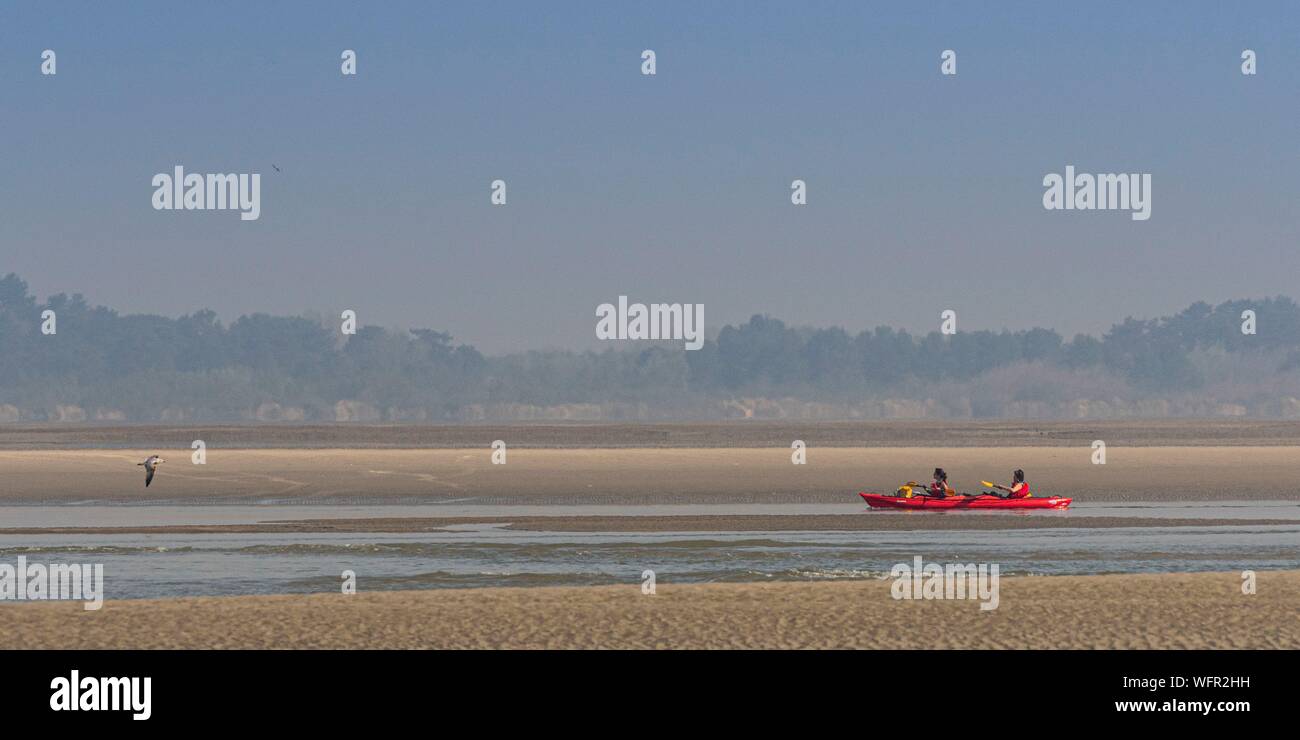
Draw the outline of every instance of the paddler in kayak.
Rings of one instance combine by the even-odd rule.
[[[934,479],[927,489],[927,493],[931,496],[938,498],[945,498],[949,496],[957,494],[956,490],[950,487],[947,482],[947,473],[941,468],[936,468],[934,472]]]
[[[1001,498],[1015,499],[1028,498],[1032,496],[1030,488],[1025,481],[1025,475],[1023,469],[1018,469],[1013,472],[1013,485],[1009,487],[993,484],[993,487],[1007,491],[1007,495]]]

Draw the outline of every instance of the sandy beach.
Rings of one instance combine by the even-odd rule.
[[[1096,439],[1118,447],[1237,446],[1294,446],[1300,443],[1300,420],[1221,418],[1180,419],[1127,418],[1083,420],[917,419],[830,421],[811,419],[750,419],[721,422],[658,423],[582,422],[517,422],[505,424],[388,424],[366,423],[305,424],[211,424],[199,422],[170,425],[79,423],[0,424],[0,450],[163,448],[187,449],[196,437],[219,449],[486,449],[494,439],[504,440],[513,448],[588,449],[645,448],[788,448],[792,440],[802,439],[811,447],[1088,447]]]
[[[103,611],[89,613],[72,603],[0,604],[0,647],[624,648],[819,647],[882,648],[1300,648],[1295,506],[1300,505],[1300,424],[1214,421],[1154,423],[960,423],[685,425],[517,425],[509,427],[236,427],[199,431],[170,427],[10,427],[0,430],[1,561],[103,562],[112,579]],[[891,491],[901,481],[926,478],[939,465],[961,491],[1025,468],[1037,494],[1072,496],[1075,509],[1041,514],[866,511],[857,491]],[[1002,564],[1002,606],[988,614],[971,602],[895,601],[877,574],[914,556]],[[157,452],[167,459],[148,489],[136,463]],[[646,567],[663,573],[656,596],[642,596],[636,577]],[[358,596],[335,594],[343,570],[361,573]],[[1259,593],[1240,594],[1240,571],[1260,572]],[[806,465],[791,464],[790,438],[808,442]],[[492,464],[491,439],[507,439],[507,464]],[[206,440],[206,465],[192,464],[189,439]],[[1093,464],[1093,439],[1107,440],[1106,464]]]
[[[656,595],[643,595],[638,585],[573,588],[499,588],[292,596],[215,597],[106,602],[100,612],[84,611],[79,603],[0,604],[0,648],[617,648],[817,648],[1153,649],[1300,648],[1300,623],[1295,618],[1296,593],[1300,593],[1300,571],[1259,572],[1256,594],[1242,594],[1240,573],[1022,577],[1001,579],[999,608],[981,612],[976,601],[913,601],[892,599],[889,581],[675,585],[659,582]]]
[[[853,501],[858,491],[892,491],[901,481],[926,478],[935,466],[945,466],[958,490],[980,490],[980,479],[1006,482],[1014,468],[1023,468],[1039,495],[1063,495],[1091,501],[1215,500],[1259,497],[1300,501],[1300,483],[1293,474],[1300,452],[1299,446],[1108,447],[1105,465],[1093,464],[1091,447],[809,447],[806,465],[792,465],[790,448],[538,448],[508,449],[506,465],[493,465],[487,443],[480,449],[230,449],[208,446],[206,465],[192,464],[189,448],[0,450],[0,503],[162,502],[175,503],[374,503],[470,501],[481,504],[831,503]],[[152,486],[145,488],[139,461],[156,452],[167,458]]]

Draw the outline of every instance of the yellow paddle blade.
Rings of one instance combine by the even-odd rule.
[[[988,481],[981,481],[982,484],[987,487],[992,488],[996,487],[996,485],[995,484]]]

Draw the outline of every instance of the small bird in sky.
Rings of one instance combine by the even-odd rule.
[[[141,463],[137,463],[137,466],[142,466],[146,468],[145,486],[148,487],[153,479],[157,466],[165,461],[159,455],[152,455]]]
[[[275,169],[276,172],[281,172],[280,168],[273,163],[272,165],[273,169]]]

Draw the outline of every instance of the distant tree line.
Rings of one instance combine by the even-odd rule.
[[[1038,362],[1070,369],[1105,368],[1138,388],[1149,391],[1194,390],[1203,380],[1192,361],[1196,350],[1220,349],[1229,352],[1284,353],[1278,371],[1294,370],[1300,357],[1300,308],[1288,297],[1235,301],[1213,306],[1200,301],[1172,317],[1144,320],[1130,318],[1114,326],[1099,339],[1080,333],[1067,343],[1056,331],[1040,328],[1011,332],[973,331],[946,336],[936,331],[919,337],[884,326],[852,336],[841,328],[797,329],[769,317],[757,315],[741,326],[728,326],[699,353],[688,354],[692,383],[707,388],[739,389],[756,384],[806,384],[812,388],[860,392],[888,388],[910,379],[925,381],[966,380],[1001,366]],[[1243,333],[1243,312],[1254,311],[1254,334]]]
[[[852,334],[840,328],[800,328],[761,314],[738,326],[726,326],[698,352],[665,345],[586,351],[530,351],[490,357],[431,328],[397,332],[367,325],[349,337],[313,318],[252,314],[225,325],[208,309],[177,318],[123,314],[87,303],[81,295],[54,295],[41,304],[15,274],[0,279],[0,408],[18,409],[23,419],[48,419],[60,405],[135,421],[155,421],[170,407],[199,420],[247,419],[266,403],[296,409],[304,420],[338,418],[340,401],[359,404],[389,419],[453,420],[463,417],[466,406],[636,403],[663,413],[735,397],[787,397],[832,403],[864,398],[917,398],[965,396],[971,414],[997,415],[1001,404],[1015,400],[1057,402],[1108,394],[1126,398],[1163,397],[1203,393],[1242,403],[1300,388],[1300,309],[1289,297],[1193,304],[1172,317],[1124,320],[1098,338],[1080,333],[1067,342],[1053,329],[915,334],[884,327]],[[57,335],[42,335],[39,317],[47,308],[57,313]],[[1257,334],[1243,334],[1243,311],[1255,311]]]

